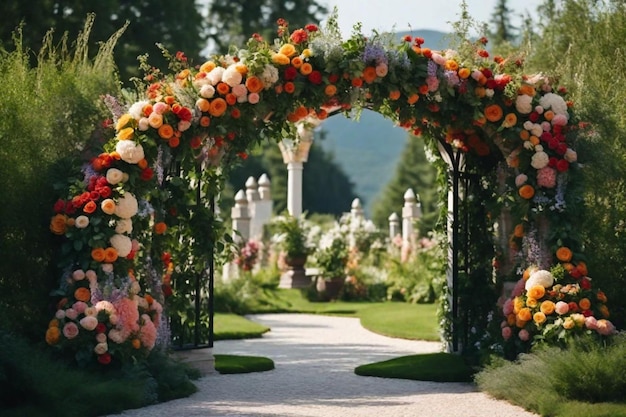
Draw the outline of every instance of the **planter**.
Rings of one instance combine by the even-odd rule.
[[[311,282],[311,278],[307,276],[304,266],[306,263],[307,255],[291,258],[286,257],[285,262],[288,266],[288,270],[282,274],[280,279],[279,288],[306,288],[310,286]]]
[[[345,282],[345,277],[340,276],[338,277],[334,277],[329,279],[325,279],[321,277],[318,279],[316,287],[321,299],[328,301],[337,299],[339,297],[340,293],[344,286]]]

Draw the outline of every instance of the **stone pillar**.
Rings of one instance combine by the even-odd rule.
[[[302,213],[302,189],[303,167],[303,162],[295,161],[287,162],[288,176],[288,190],[287,209],[290,215],[296,217],[300,217]]]
[[[414,237],[414,229],[413,224],[415,220],[421,217],[421,205],[417,196],[411,188],[408,188],[404,195],[404,203],[402,211],[402,232],[403,242],[407,243],[411,243]]]
[[[231,210],[231,214],[233,233],[233,240],[245,242],[250,238],[250,216],[247,196],[243,190],[239,190],[235,196],[235,205]]]
[[[273,202],[271,197],[270,184],[270,180],[266,174],[262,174],[258,180],[259,200],[255,202],[255,220],[257,223],[259,235],[258,236],[259,238],[263,236],[263,232],[264,226],[270,222],[273,210]],[[255,238],[255,235],[251,236]]]
[[[361,202],[359,198],[355,198],[352,203],[351,206],[351,214],[353,218],[357,218],[361,219],[364,217],[364,213],[363,208]]]
[[[400,235],[400,219],[397,213],[396,214],[395,212],[390,215],[388,219],[389,223],[389,237],[392,241],[399,233]]]
[[[250,217],[250,239],[260,239],[262,235],[262,226],[259,222],[257,215],[257,204],[260,199],[260,195],[258,189],[258,185],[256,179],[250,175],[245,184],[246,188],[246,195],[248,202],[248,209]]]

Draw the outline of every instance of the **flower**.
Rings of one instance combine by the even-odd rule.
[[[116,152],[120,155],[121,159],[131,164],[136,164],[140,161],[145,158],[144,151],[142,145],[129,140],[122,140],[117,143],[116,148]]]
[[[128,219],[133,216],[138,212],[138,203],[134,195],[129,193],[125,193],[117,202],[117,206],[115,210],[116,215],[123,219]]]
[[[548,288],[552,286],[554,282],[554,278],[550,271],[544,270],[537,270],[531,274],[529,278],[526,282],[525,287],[526,291],[528,291],[533,287],[538,285],[543,287]]]

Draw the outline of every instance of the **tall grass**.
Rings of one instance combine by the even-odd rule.
[[[523,355],[515,362],[497,361],[476,375],[476,381],[481,389],[498,398],[502,398],[537,412],[545,416],[626,416],[626,372],[626,335],[620,334],[610,345],[605,346],[591,339],[575,340],[565,351],[555,347],[540,349],[532,353]],[[588,411],[581,413],[583,409]]]

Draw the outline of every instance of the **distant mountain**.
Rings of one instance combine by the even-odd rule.
[[[392,178],[401,153],[404,148],[408,136],[407,132],[379,114],[365,109],[358,120],[349,119],[339,115],[330,118],[321,125],[321,129],[325,132],[325,139],[316,142],[314,146],[320,146],[333,153],[337,162],[355,185],[355,191],[361,200],[368,216],[371,212],[371,205],[378,195]],[[413,32],[401,32],[397,34],[399,40],[406,35],[425,38],[424,46],[433,49],[443,49],[446,33],[430,30],[418,30]],[[351,208],[346,207],[346,212]]]

